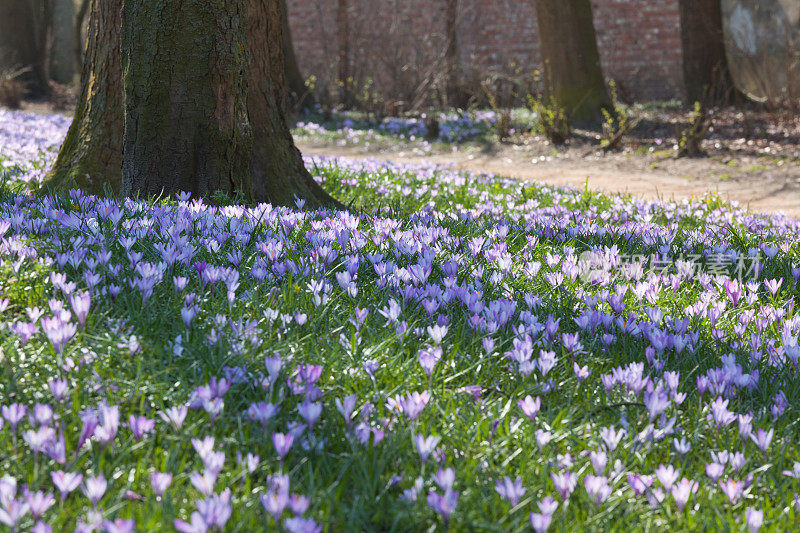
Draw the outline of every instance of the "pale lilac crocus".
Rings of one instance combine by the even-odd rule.
[[[150,478],[151,486],[155,495],[158,497],[161,497],[172,482],[173,476],[171,473],[163,473],[158,471],[151,473]]]
[[[54,484],[60,493],[62,501],[66,499],[67,495],[79,487],[83,479],[82,475],[78,473],[73,473],[61,471],[56,471],[50,474]]]
[[[564,501],[568,500],[570,496],[574,491],[577,485],[578,479],[577,475],[568,471],[561,473],[552,472],[551,477],[554,483],[556,490]]]
[[[552,515],[543,513],[531,513],[529,517],[530,522],[533,529],[535,533],[545,533],[549,529],[552,519]]]
[[[730,504],[733,505],[740,499],[744,489],[743,482],[730,479],[723,481],[719,481],[719,485],[721,489],[726,496]]]
[[[534,398],[529,395],[524,399],[519,401],[518,405],[523,412],[526,417],[533,421],[536,417],[540,409],[541,405],[541,401],[539,397]]]
[[[679,511],[683,510],[688,501],[690,496],[698,490],[698,483],[695,481],[691,481],[685,478],[682,479],[682,480],[671,487],[670,492],[677,506]]]
[[[128,425],[136,441],[140,440],[147,434],[153,431],[155,426],[155,421],[142,416],[143,417],[135,417],[134,415],[130,415]]]
[[[774,429],[770,428],[766,433],[763,429],[759,428],[757,432],[750,436],[751,439],[762,452],[765,454],[772,440],[774,433]]]
[[[159,412],[159,416],[166,422],[172,425],[175,430],[180,430],[188,413],[188,409],[186,405],[182,406],[169,408]]]
[[[354,411],[357,398],[355,395],[349,395],[343,398],[345,399],[336,398],[335,403],[337,410],[342,416],[344,418],[346,425],[350,426],[352,423],[353,410]]]
[[[502,497],[508,500],[512,507],[516,507],[517,504],[522,497],[526,493],[526,489],[523,485],[520,477],[518,477],[513,481],[507,476],[502,480],[498,480],[495,485],[495,491]]]
[[[447,524],[451,515],[454,511],[457,505],[459,493],[451,489],[446,491],[441,495],[433,491],[430,491],[427,498],[428,504],[434,511],[442,517],[443,521]]]
[[[48,387],[56,402],[61,403],[65,400],[67,396],[69,391],[68,387],[68,383],[66,379],[49,379],[48,382]]]
[[[292,446],[294,439],[293,434],[273,433],[272,437],[272,441],[276,451],[282,463],[285,458],[289,452]]]
[[[29,505],[21,500],[15,499],[0,508],[0,522],[8,526],[14,532],[18,523],[29,511]]]
[[[423,370],[428,378],[430,378],[434,368],[442,356],[442,348],[438,346],[434,347],[429,346],[419,351],[418,361]]]
[[[322,529],[322,525],[318,524],[312,519],[298,516],[295,516],[284,520],[284,526],[289,533],[321,533]]]
[[[7,406],[3,405],[0,409],[2,415],[14,432],[16,432],[18,425],[25,416],[27,412],[27,408],[23,405],[16,403]]]
[[[440,440],[440,437],[436,436],[431,436],[425,437],[418,433],[413,439],[415,447],[422,461],[426,462],[431,453],[434,451]]]
[[[95,508],[97,504],[103,497],[107,488],[107,482],[102,473],[99,476],[86,478],[83,488],[83,492],[90,501]]]
[[[760,530],[763,523],[763,511],[752,508],[748,508],[745,513],[745,518],[748,529],[750,533],[756,533]]]
[[[310,505],[310,499],[304,495],[292,494],[289,499],[288,505],[292,513],[296,515],[302,515],[306,512]]]
[[[80,326],[83,329],[85,325],[85,321],[89,311],[91,303],[91,296],[89,292],[85,291],[81,291],[75,293],[70,296],[70,303]]]
[[[305,401],[298,406],[298,411],[301,416],[306,422],[310,430],[319,418],[322,412],[322,404],[318,402],[313,402]]]
[[[705,465],[705,473],[713,482],[717,482],[720,478],[724,472],[724,465],[714,462]]]
[[[444,469],[439,469],[435,475],[434,478],[435,483],[444,491],[451,489],[455,481],[455,473],[454,469],[450,468]]]
[[[23,491],[26,502],[29,506],[34,521],[36,521],[55,503],[55,499],[52,493],[46,493],[42,491],[33,492]]]
[[[597,507],[598,507],[611,495],[612,489],[606,477],[587,474],[584,480],[584,485],[587,493],[594,502]]]
[[[133,533],[135,526],[135,521],[132,519],[126,519],[118,518],[113,521],[107,520],[103,522],[105,533]]]
[[[264,508],[274,519],[277,522],[288,504],[289,498],[288,491],[274,489],[270,489],[265,495],[260,496],[260,502]]]

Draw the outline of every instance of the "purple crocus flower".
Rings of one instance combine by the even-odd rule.
[[[168,408],[159,412],[159,416],[166,422],[172,425],[176,431],[181,428],[188,413],[188,409],[184,404],[184,406]]]
[[[61,403],[65,400],[67,396],[69,391],[68,387],[68,383],[66,379],[50,379],[48,382],[48,387],[57,403]]]
[[[495,491],[502,497],[508,500],[512,507],[516,507],[517,504],[522,497],[526,493],[526,489],[523,485],[520,477],[518,477],[513,481],[507,476],[502,480],[497,480],[495,487]]]
[[[588,474],[584,479],[584,484],[586,491],[597,507],[599,507],[610,495],[612,491],[612,487],[610,486],[606,477],[602,476],[596,476]]]
[[[415,447],[422,461],[425,462],[433,451],[434,451],[440,440],[440,437],[434,436],[425,437],[418,433],[413,439]]]
[[[531,525],[535,533],[545,533],[549,529],[552,519],[552,514],[538,513],[531,513],[529,517]]]
[[[289,533],[320,533],[322,530],[322,525],[316,523],[313,519],[300,517],[300,515],[284,520],[284,526]]]
[[[570,496],[574,491],[577,485],[578,479],[576,474],[568,471],[561,473],[552,472],[551,477],[554,483],[556,490],[564,501],[568,500]]]
[[[730,479],[719,482],[719,485],[731,505],[734,505],[740,498],[744,489],[743,482]]]
[[[439,469],[435,475],[434,480],[439,487],[444,491],[451,489],[454,483],[455,479],[455,473],[454,469],[450,468],[443,469]]]
[[[55,502],[55,500],[52,493],[46,493],[42,491],[32,492],[25,490],[23,492],[26,502],[29,507],[34,520],[37,521]]]
[[[310,499],[305,496],[296,494],[292,494],[289,499],[289,503],[288,504],[291,511],[296,515],[303,515],[307,510],[310,504]]]
[[[681,481],[671,487],[670,492],[677,506],[679,511],[683,510],[691,495],[697,491],[698,485],[697,481],[691,481],[685,478],[684,477]]]
[[[541,401],[539,397],[534,398],[529,395],[524,399],[519,401],[518,405],[523,412],[524,415],[533,421],[536,417],[540,409],[541,405]]]
[[[430,400],[430,394],[427,390],[420,393],[415,391],[401,398],[397,402],[405,415],[411,420],[415,420],[420,414]]]
[[[29,505],[21,500],[15,499],[0,508],[0,522],[8,526],[12,531],[16,530],[17,523],[29,512]]]
[[[428,504],[435,512],[441,516],[445,523],[448,523],[450,517],[456,508],[459,496],[459,492],[451,490],[445,490],[444,494],[440,494],[433,491],[429,492],[427,500]]]
[[[322,406],[321,403],[310,402],[306,400],[298,406],[298,411],[301,416],[306,422],[310,430],[316,422],[321,414],[322,410]]]
[[[770,428],[766,433],[763,429],[759,428],[756,434],[751,435],[750,438],[763,453],[765,453],[769,447],[773,437],[774,433],[774,429]]]
[[[66,496],[80,486],[83,479],[83,475],[76,473],[72,473],[61,471],[56,471],[51,474],[52,481],[61,494],[62,502],[66,497]]]
[[[155,426],[155,421],[144,417],[135,417],[134,415],[130,415],[128,425],[136,441],[139,441],[145,435],[153,431]]]
[[[83,492],[90,501],[95,508],[97,504],[105,494],[107,487],[107,482],[102,473],[99,476],[86,478],[83,488]]]
[[[82,291],[73,294],[70,298],[70,302],[72,309],[75,313],[76,317],[81,328],[84,328],[86,318],[90,309],[91,299],[90,293],[86,291]]]
[[[153,472],[150,476],[151,486],[154,492],[157,497],[161,497],[172,482],[173,477],[171,473]]]
[[[3,417],[8,423],[15,433],[20,422],[24,417],[27,412],[27,408],[21,404],[15,403],[8,406],[3,405],[0,409]]]
[[[294,440],[293,434],[273,433],[272,437],[272,441],[275,448],[279,456],[281,461],[283,461],[291,448]]]
[[[750,533],[757,533],[760,529],[763,523],[763,519],[764,515],[763,511],[752,508],[747,508],[745,515],[745,519],[748,529]]]
[[[335,404],[338,411],[341,414],[345,421],[346,425],[350,426],[352,423],[352,419],[353,413],[357,399],[356,395],[348,395],[343,399],[335,398]]]
[[[288,491],[272,489],[268,491],[265,495],[260,496],[260,501],[265,510],[274,518],[276,522],[280,520],[280,517],[288,504],[289,498]]]
[[[105,533],[133,533],[135,526],[135,522],[132,518],[127,520],[125,519],[119,518],[113,521],[107,520],[103,522]]]

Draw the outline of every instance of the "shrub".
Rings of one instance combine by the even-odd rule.
[[[486,97],[490,108],[495,112],[497,118],[494,127],[499,141],[504,141],[510,136],[511,130],[511,107],[516,99],[518,94],[517,88],[519,81],[506,75],[495,74],[482,81],[481,86]]]
[[[529,109],[538,116],[538,120],[537,131],[554,144],[564,144],[571,135],[571,127],[568,114],[564,106],[553,96],[546,97],[541,95],[535,96],[529,94],[527,100]]]
[[[21,106],[23,89],[21,84],[18,79],[21,74],[25,72],[23,68],[22,70],[12,70],[0,71],[0,104],[12,109],[19,109]]]
[[[678,145],[678,157],[694,157],[702,155],[705,153],[702,149],[702,142],[705,138],[712,124],[712,117],[713,111],[709,110],[699,102],[695,102],[693,111],[690,117],[689,126],[680,133]]]
[[[612,103],[612,108],[610,111],[606,109],[601,109],[604,119],[602,126],[603,131],[601,143],[601,147],[605,151],[617,150],[621,148],[623,138],[636,128],[639,122],[619,100],[616,83],[613,80],[609,82],[609,86]]]

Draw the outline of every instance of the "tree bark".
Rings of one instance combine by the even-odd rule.
[[[50,71],[52,79],[63,84],[70,84],[74,81],[75,71],[76,44],[74,36],[75,16],[75,7],[74,0],[53,0],[52,32],[53,40],[50,59],[51,63]]]
[[[611,105],[601,67],[590,0],[535,0],[539,39],[544,66],[545,92],[565,108],[571,118],[581,120],[595,119],[600,116],[600,109]]]
[[[286,0],[280,0],[280,13],[283,36],[282,40],[285,60],[285,77],[288,96],[288,104],[290,109],[304,110],[313,107],[314,103],[314,98],[312,93],[306,85],[298,65],[293,44],[289,22]]]
[[[247,113],[247,97],[246,0],[125,0],[122,12],[122,61],[125,114],[121,193],[126,196],[139,195],[153,197],[187,191],[198,197],[206,197],[216,192],[251,195],[247,163],[253,140]]]
[[[18,77],[28,94],[35,97],[47,94],[49,89],[46,64],[46,55],[43,49],[41,20],[37,20],[38,11],[41,6],[33,0],[0,0],[0,71],[16,71],[20,69],[27,69]]]
[[[91,0],[88,37],[81,76],[81,91],[73,121],[52,170],[44,184],[44,189],[63,190],[78,188],[92,194],[102,195],[106,189],[114,193],[119,193],[121,182],[123,119],[122,98],[122,75],[120,61],[120,32],[122,0]]]
[[[79,67],[83,65],[83,57],[84,47],[86,43],[84,31],[84,24],[85,24],[89,9],[89,0],[81,0],[76,14],[74,30],[75,48],[76,57],[75,60],[75,64]]]
[[[326,193],[313,179],[304,166],[301,154],[295,145],[287,124],[286,111],[286,91],[284,85],[284,68],[283,25],[280,18],[282,0],[250,0],[248,38],[250,51],[248,109],[254,139],[251,158],[251,172],[253,197],[255,201],[292,206],[297,198],[305,199],[307,208],[341,206]]]
[[[679,4],[683,55],[683,65],[685,98],[687,103],[691,104],[698,101],[705,105],[723,105],[744,102],[745,96],[736,88],[730,72],[725,48],[721,4],[720,0],[680,0]]]

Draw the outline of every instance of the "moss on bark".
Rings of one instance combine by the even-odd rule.
[[[123,120],[120,58],[120,20],[122,0],[91,0],[88,38],[81,77],[81,91],[73,121],[52,170],[43,184],[42,191],[62,191],[72,188],[79,188],[91,194],[103,194],[107,189],[118,194],[121,180]]]

